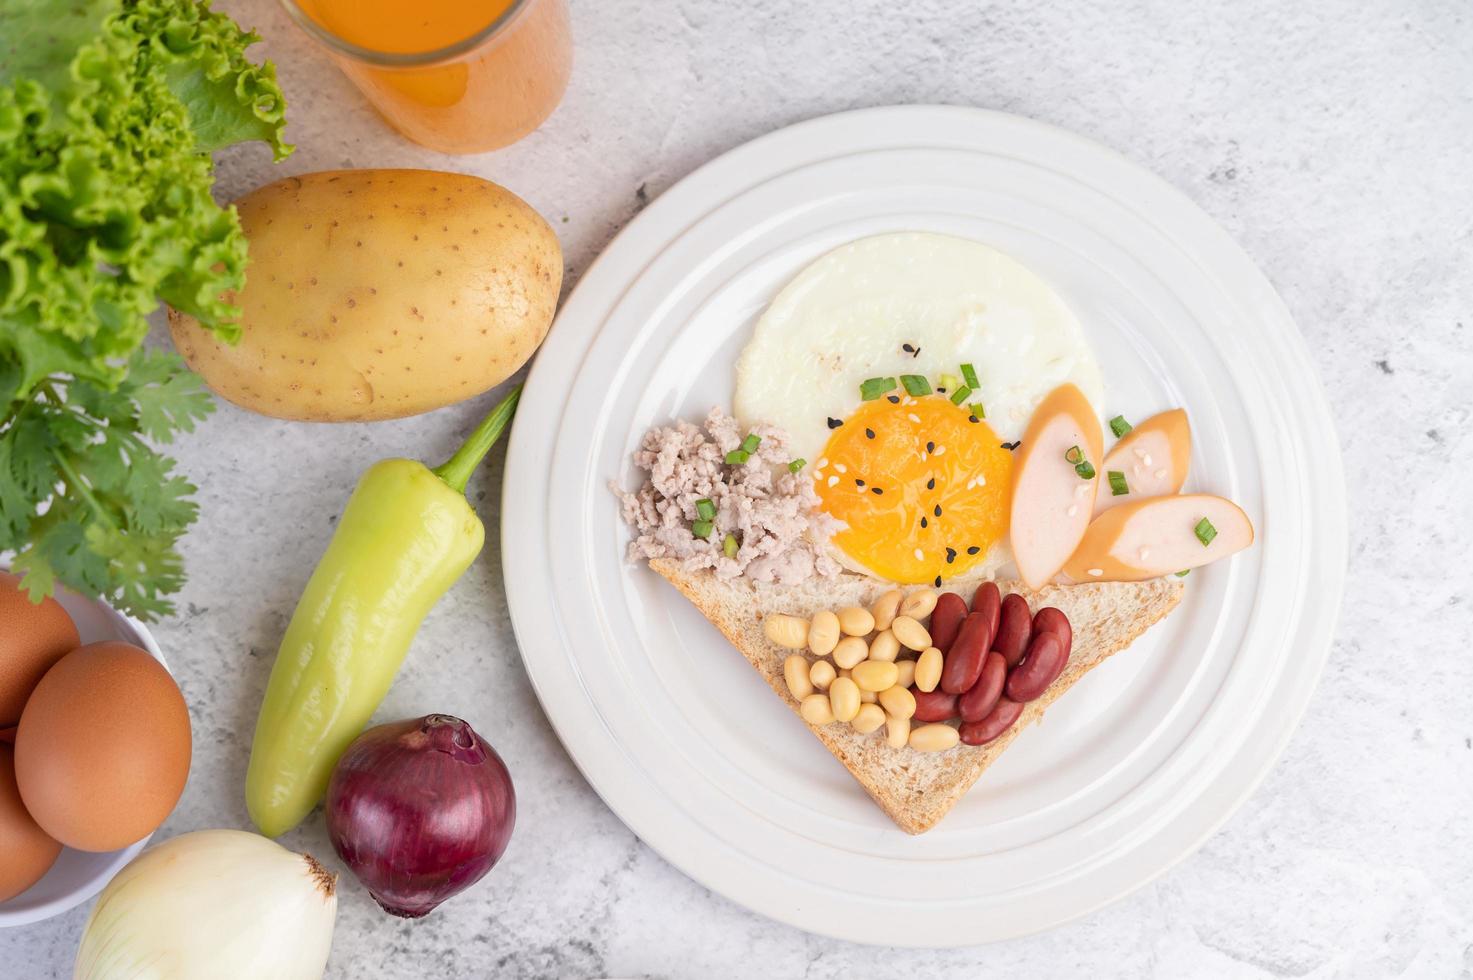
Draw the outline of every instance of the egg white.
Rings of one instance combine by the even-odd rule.
[[[1020,437],[1036,405],[1057,385],[1073,381],[1098,408],[1103,391],[1099,368],[1076,318],[1049,284],[1020,263],[994,248],[958,237],[928,233],[895,233],[858,240],[829,252],[805,268],[777,295],[760,319],[737,364],[734,411],[743,422],[766,421],[788,430],[797,454],[815,460],[829,437],[827,418],[845,419],[860,403],[859,384],[870,377],[920,374],[934,382],[943,373],[958,374],[961,362],[974,364],[982,387],[971,399],[984,403],[988,423],[1007,442]],[[902,348],[906,343],[920,351],[913,356]]]
[[[973,363],[982,387],[967,400],[983,403],[987,421],[1003,441],[1019,440],[1034,410],[1048,392],[1067,381],[1076,384],[1098,411],[1104,392],[1099,367],[1077,319],[1050,285],[1022,264],[994,248],[967,239],[932,233],[894,233],[862,239],[834,249],[807,266],[778,294],[761,317],[737,364],[734,412],[743,423],[766,422],[782,427],[791,435],[793,452],[817,465],[830,435],[827,419],[845,420],[860,404],[859,385],[868,378],[918,374],[935,384],[942,373],[960,376],[959,364]],[[1004,540],[995,546],[985,565],[995,569],[1010,559]],[[855,567],[837,548],[833,551],[845,564]]]

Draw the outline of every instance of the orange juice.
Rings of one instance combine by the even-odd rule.
[[[504,146],[536,128],[557,107],[571,71],[571,38],[566,0],[294,0],[282,0],[301,24],[326,46],[345,73],[394,127],[412,140],[438,150],[455,153],[478,152]]]

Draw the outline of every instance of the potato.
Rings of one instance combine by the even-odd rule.
[[[563,272],[560,248],[552,229],[530,206],[500,186],[471,176],[422,170],[348,170],[308,174],[265,185],[236,202],[250,249],[246,287],[233,299],[242,309],[242,339],[234,347],[217,339],[190,316],[168,311],[175,347],[216,393],[243,408],[278,418],[319,421],[377,420],[413,415],[473,397],[500,383],[523,365],[544,338],[554,314]]]

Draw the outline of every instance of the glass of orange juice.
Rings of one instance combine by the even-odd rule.
[[[530,132],[551,114],[563,95],[571,71],[572,49],[567,0],[281,0],[290,15],[329,52],[339,66],[394,128],[415,142],[446,153],[475,153],[506,146]]]

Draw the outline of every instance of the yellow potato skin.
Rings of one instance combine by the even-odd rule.
[[[364,169],[320,172],[284,179],[257,189],[235,203],[250,246],[246,285],[233,299],[242,309],[242,339],[234,347],[218,340],[191,317],[170,309],[168,318],[175,345],[190,367],[219,395],[240,407],[273,417],[313,421],[367,421],[410,416],[473,397],[503,381],[525,363],[545,336],[556,308],[562,277],[562,254],[553,230],[528,204],[498,185],[472,176],[432,171]]]

